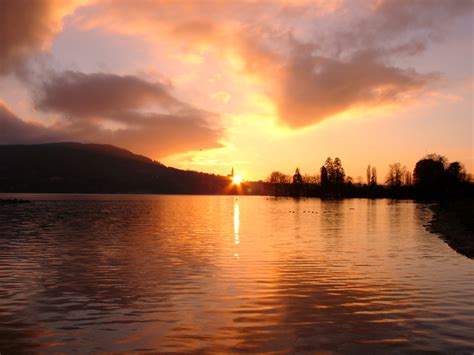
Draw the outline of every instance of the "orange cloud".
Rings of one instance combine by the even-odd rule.
[[[279,85],[274,85],[275,91],[271,92],[276,102],[280,118],[291,127],[304,127],[312,124],[355,107],[372,107],[400,102],[406,97],[411,97],[421,91],[430,83],[437,78],[437,74],[420,74],[413,70],[399,68],[385,64],[382,58],[375,52],[369,51],[357,54],[345,61],[318,56],[314,56],[296,48],[293,57],[275,76]]]
[[[415,56],[424,51],[429,42],[445,33],[455,18],[472,15],[474,4],[471,0],[448,1],[396,1],[390,0],[356,1],[229,1],[219,0],[191,1],[106,0],[92,3],[71,22],[83,29],[101,28],[112,32],[142,36],[158,46],[168,46],[179,53],[173,56],[187,62],[204,64],[208,57],[205,52],[212,53],[212,59],[224,63],[226,69],[235,72],[236,87],[245,75],[254,79],[256,88],[268,96],[276,108],[280,122],[295,128],[309,126],[335,115],[357,107],[372,107],[401,102],[407,97],[411,99],[424,92],[438,76],[432,73],[423,73],[396,63],[399,59],[408,56]],[[41,50],[61,28],[61,18],[81,4],[77,1],[70,2],[37,0],[31,2],[7,0],[1,4],[7,19],[0,28],[6,35],[0,47],[3,60],[0,64],[0,73],[9,71],[21,64],[31,54]],[[75,73],[73,80],[77,86],[61,86],[54,92],[53,82],[46,83],[44,89],[55,93],[38,102],[38,107],[48,111],[51,107],[75,119],[111,116],[103,111],[100,95],[89,97],[87,103],[77,101],[78,93],[67,91],[85,87],[92,93],[96,84],[115,98],[117,112],[122,104],[127,111],[151,104],[158,105],[160,113],[167,104],[183,109],[182,103],[161,96],[159,85],[151,89],[128,78],[128,96],[124,96],[116,87],[111,77],[107,79],[108,87],[103,87],[98,75],[89,84],[80,73]],[[123,121],[122,113],[113,119]],[[206,96],[223,89],[212,89]],[[20,26],[26,31],[14,31]],[[74,98],[68,103],[68,95]]]
[[[279,120],[290,127],[305,127],[356,107],[372,107],[400,102],[407,97],[411,99],[424,92],[438,76],[432,73],[420,73],[414,69],[398,66],[395,61],[404,56],[414,56],[424,51],[428,42],[436,35],[446,31],[445,19],[458,17],[472,13],[472,1],[466,0],[451,3],[440,0],[405,2],[387,0],[357,3],[350,1],[317,2],[297,1],[277,1],[271,2],[245,1],[241,2],[209,0],[196,2],[180,1],[136,1],[104,2],[94,7],[90,17],[82,19],[82,26],[106,28],[110,31],[144,36],[158,43],[165,41],[174,45],[176,50],[182,50],[196,62],[192,49],[210,52],[237,73],[236,80],[242,80],[242,73],[256,80],[277,108]],[[198,62],[202,63],[206,59],[199,55]]]
[[[164,84],[157,82],[149,82],[133,76],[122,76],[101,73],[87,74],[69,71],[52,74],[48,80],[42,83],[36,88],[37,94],[35,101],[37,109],[47,112],[59,114],[60,120],[58,124],[49,127],[26,122],[17,117],[3,105],[0,114],[0,143],[26,143],[53,142],[69,140],[85,142],[97,142],[113,144],[156,158],[187,151],[219,147],[223,132],[218,126],[217,116],[209,112],[200,110],[178,100],[168,92],[168,88]]]
[[[180,101],[170,94],[167,86],[159,82],[149,82],[134,76],[122,76],[102,73],[88,74],[68,71],[54,74],[37,88],[38,94],[35,100],[37,108],[46,112],[59,113],[62,117],[66,129],[80,139],[115,144],[155,158],[186,151],[218,147],[223,132],[218,126],[216,114],[200,110]]]
[[[51,43],[56,34],[60,32],[62,27],[62,19],[65,15],[73,12],[77,7],[86,3],[86,0],[71,0],[67,1],[59,0],[1,0],[0,5],[0,74],[4,74],[16,70],[21,69],[21,67],[29,57],[46,49]]]
[[[90,118],[96,116],[114,116],[114,113],[130,110],[137,110],[155,104],[168,111],[184,110],[188,107],[176,99],[168,91],[168,86],[159,82],[149,82],[132,75],[123,76],[111,74],[99,73],[89,74],[73,71],[67,71],[60,73],[52,73],[40,86],[36,98],[36,107],[44,111],[55,112],[60,112],[72,118]]]

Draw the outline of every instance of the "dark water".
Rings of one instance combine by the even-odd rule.
[[[470,353],[474,350],[474,261],[456,253],[435,235],[424,229],[432,214],[427,207],[410,202],[391,202],[387,200],[300,201],[271,199],[259,197],[157,196],[77,196],[39,195],[22,197],[34,199],[30,204],[0,206],[0,353],[6,354],[24,351],[45,352],[161,351],[192,352],[330,352],[357,353],[428,351]]]

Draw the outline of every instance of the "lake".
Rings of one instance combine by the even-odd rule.
[[[425,230],[432,213],[428,206],[409,201],[350,199],[336,201],[279,199],[247,196],[67,195],[0,195],[0,197],[31,199],[29,204],[0,205],[0,353],[35,352],[197,352],[347,353],[431,351],[469,353],[474,351],[474,261],[455,252],[436,235]]]

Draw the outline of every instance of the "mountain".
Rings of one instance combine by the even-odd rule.
[[[53,143],[49,144],[21,145],[0,145],[0,192],[55,192],[96,193],[149,193],[192,194],[218,194],[231,193],[233,190],[227,177],[190,171],[185,171],[169,167],[145,157],[111,145],[70,143]]]

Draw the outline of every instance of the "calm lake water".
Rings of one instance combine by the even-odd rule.
[[[123,351],[198,352],[340,352],[347,353],[428,351],[470,353],[474,350],[474,261],[457,253],[423,226],[430,222],[431,213],[427,206],[408,201],[354,199],[338,201],[275,199],[262,197],[202,196],[20,195],[33,201],[28,204],[0,206],[0,353],[7,354],[21,351],[84,352]]]

